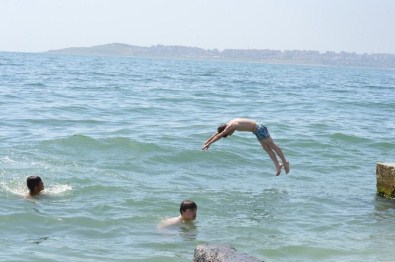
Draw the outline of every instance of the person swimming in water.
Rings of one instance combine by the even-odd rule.
[[[163,220],[158,226],[158,228],[162,228],[173,225],[181,223],[187,223],[191,222],[195,220],[197,215],[197,206],[195,202],[190,200],[184,200],[180,205],[180,214],[179,216]]]
[[[41,191],[44,190],[44,184],[39,176],[29,176],[27,179],[27,186],[29,190],[29,196],[35,196],[39,194],[40,194]]]
[[[253,120],[244,118],[236,118],[231,120],[226,124],[221,125],[217,128],[217,132],[208,139],[204,144],[202,150],[209,150],[210,145],[214,143],[220,139],[232,135],[236,131],[244,131],[251,132],[256,135],[257,139],[269,156],[273,162],[276,168],[276,176],[280,176],[281,172],[283,166],[287,175],[290,170],[290,166],[283,153],[280,147],[275,144],[268,131],[267,127]],[[279,163],[276,154],[278,155],[282,162],[283,163]]]

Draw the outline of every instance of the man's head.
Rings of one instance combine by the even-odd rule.
[[[217,132],[220,133],[222,133],[225,129],[227,126],[227,124],[223,124],[221,125],[217,128]],[[225,138],[229,135],[223,135],[224,139]]]
[[[29,176],[27,179],[27,186],[29,190],[31,195],[33,195],[37,194],[41,191],[44,190],[44,185],[40,177],[38,176]]]
[[[184,220],[194,220],[196,219],[196,215],[197,207],[196,203],[190,200],[185,200],[181,203],[180,208],[180,213]]]

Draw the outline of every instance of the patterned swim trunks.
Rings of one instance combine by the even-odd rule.
[[[266,139],[270,137],[270,135],[268,131],[267,127],[266,127],[263,125],[259,123],[257,123],[257,127],[255,132],[252,133],[255,134],[258,140]]]

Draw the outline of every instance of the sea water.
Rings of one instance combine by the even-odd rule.
[[[393,261],[395,254],[395,201],[376,196],[376,162],[395,162],[395,71],[388,69],[283,65],[214,61],[197,61],[124,57],[92,57],[18,53],[0,53],[0,144],[0,261],[192,261],[194,249],[199,244],[229,244],[238,250],[266,261]],[[203,142],[215,132],[218,125],[237,117],[252,118],[264,124],[291,164],[290,174],[276,177],[273,164],[252,133],[238,132],[213,144],[208,151],[202,151]],[[157,229],[162,219],[179,215],[179,205],[184,198],[194,200],[198,206],[197,218],[194,224]],[[26,177],[37,174],[44,180],[45,189],[39,197],[27,198]]]

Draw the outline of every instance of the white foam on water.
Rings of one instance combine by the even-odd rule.
[[[25,184],[16,184],[13,181],[9,182],[1,182],[0,185],[0,190],[9,194],[24,197],[28,196],[28,190]],[[57,185],[52,185],[44,188],[44,190],[39,194],[43,195],[52,196],[57,196],[68,193],[69,192],[73,190],[72,186],[68,185],[59,184]]]
[[[69,192],[73,190],[72,186],[68,185],[64,185],[60,184],[58,185],[54,185],[44,189],[45,194],[52,195],[60,195]]]

